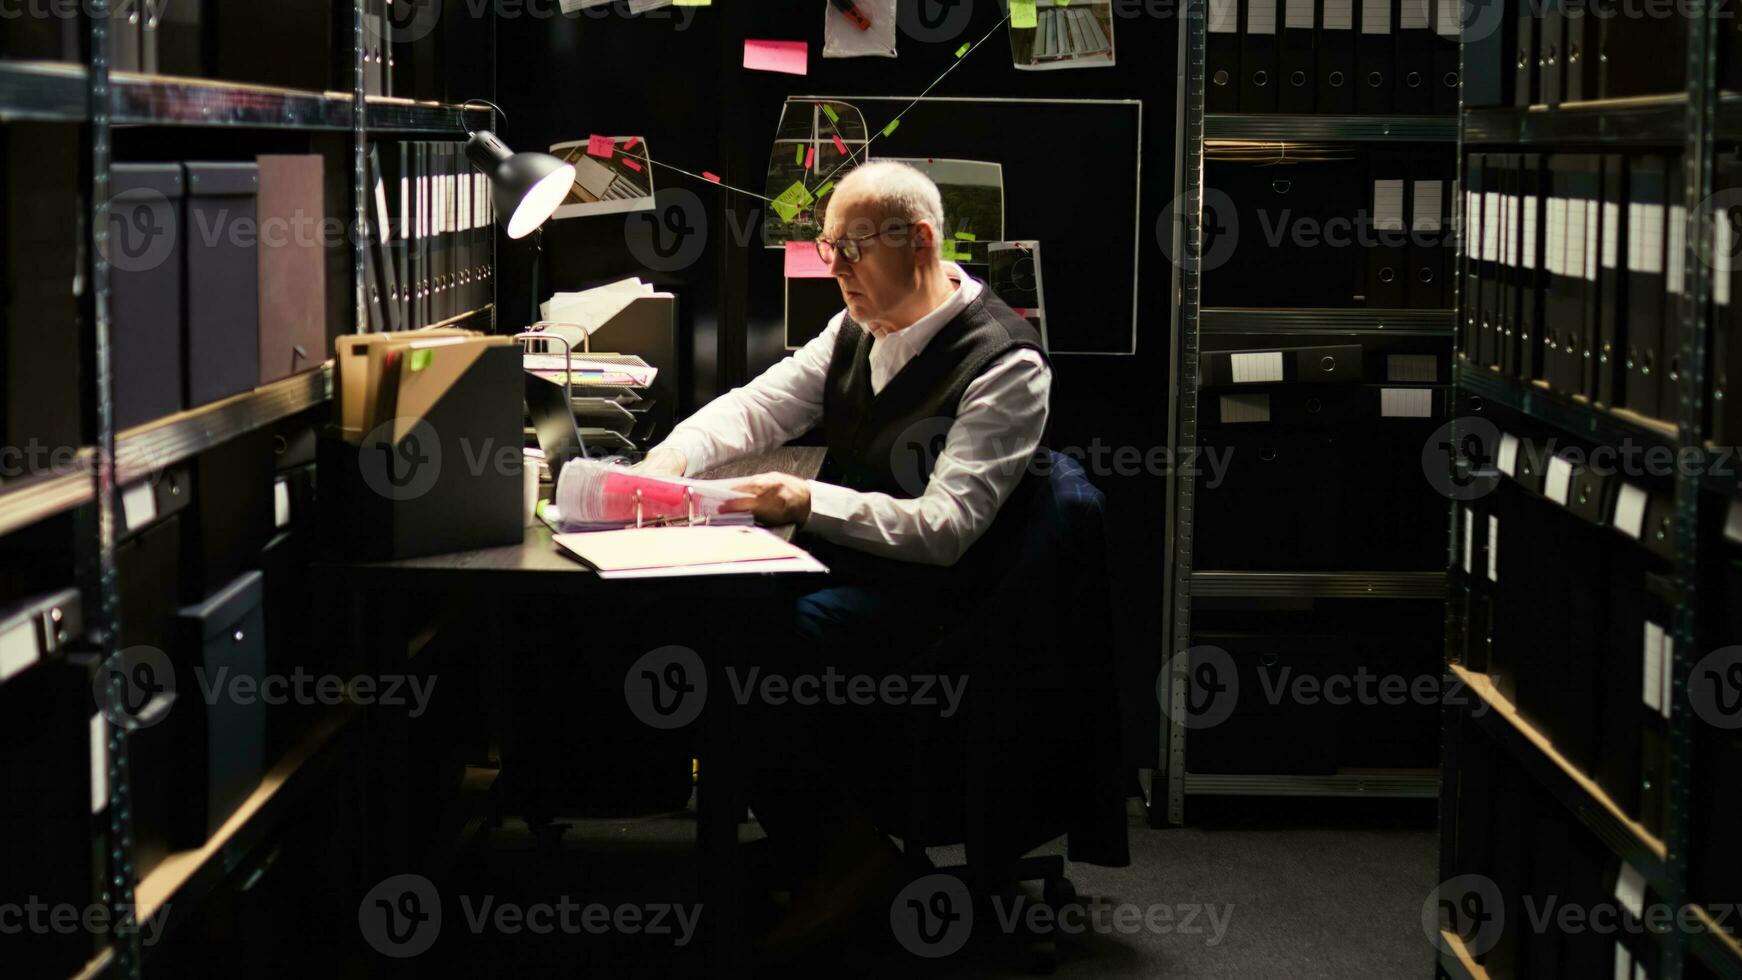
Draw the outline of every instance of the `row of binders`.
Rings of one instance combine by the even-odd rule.
[[[407,141],[375,143],[370,150],[370,164],[374,206],[372,247],[365,250],[368,313],[371,331],[411,330],[441,323],[483,309],[493,302],[495,216],[489,177],[476,171],[465,156],[462,142]]]
[[[1209,0],[1206,57],[1207,111],[1214,113],[1451,114],[1457,112],[1459,93],[1459,47],[1462,7],[1458,0]]]
[[[1680,405],[1681,362],[1688,219],[1679,157],[1652,154],[1489,154],[1470,154],[1466,171],[1466,250],[1460,346],[1470,361],[1560,392],[1658,419],[1675,419]],[[1702,217],[1698,255],[1713,265],[1709,435],[1722,441],[1742,436],[1736,399],[1726,398],[1728,363],[1739,355],[1734,289],[1733,235],[1729,213],[1713,208]],[[1732,158],[1720,163],[1717,187],[1742,187],[1742,165]]]

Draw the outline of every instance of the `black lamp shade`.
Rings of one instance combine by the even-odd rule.
[[[519,239],[539,228],[554,212],[568,194],[575,178],[575,167],[551,155],[537,152],[514,153],[490,131],[478,131],[472,134],[466,153],[474,166],[491,178],[497,215],[511,239]]]

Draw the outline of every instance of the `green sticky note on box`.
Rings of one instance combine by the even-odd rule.
[[[418,372],[426,369],[433,361],[433,350],[412,350],[408,368],[413,372]]]
[[[801,180],[792,185],[771,202],[773,208],[783,221],[791,222],[801,210],[811,204],[816,199],[804,186]]]
[[[1017,29],[1035,29],[1038,25],[1036,6],[1036,0],[1010,0],[1010,7],[1011,27]]]

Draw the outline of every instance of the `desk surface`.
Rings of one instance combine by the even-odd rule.
[[[526,529],[524,539],[518,544],[381,562],[344,562],[326,566],[359,585],[411,589],[428,588],[439,590],[456,586],[455,575],[465,576],[464,587],[485,590],[568,592],[644,588],[651,585],[681,583],[687,591],[731,592],[764,589],[767,581],[780,575],[728,575],[635,580],[608,580],[599,578],[592,570],[554,545],[552,530],[541,522]],[[819,473],[826,450],[820,447],[783,447],[774,451],[738,460],[701,474],[705,478],[728,478],[778,470],[809,479]],[[790,541],[797,528],[788,526],[771,530]]]

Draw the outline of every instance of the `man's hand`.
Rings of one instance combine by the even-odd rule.
[[[657,476],[683,476],[687,470],[687,458],[679,451],[667,448],[656,448],[647,454],[642,461],[632,466],[631,471]]]
[[[782,472],[769,472],[753,476],[733,486],[734,490],[755,494],[753,498],[728,500],[724,508],[729,511],[751,511],[759,522],[773,526],[804,523],[810,515],[810,492],[807,480]]]

